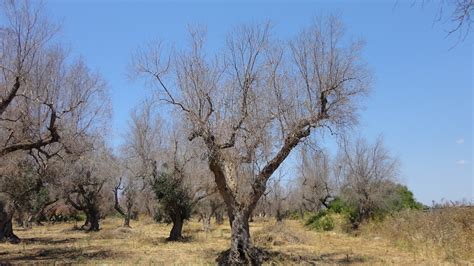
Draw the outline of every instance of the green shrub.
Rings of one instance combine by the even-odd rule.
[[[329,212],[325,210],[322,210],[310,216],[307,220],[305,224],[312,229],[320,231],[330,231],[334,229],[335,223]]]
[[[417,202],[412,193],[406,186],[394,183],[386,190],[386,196],[385,203],[372,209],[369,217],[364,218],[364,209],[356,202],[352,202],[344,198],[336,197],[330,202],[328,208],[315,213],[305,213],[306,220],[305,221],[306,226],[316,230],[332,230],[335,226],[335,216],[337,216],[338,223],[337,228],[341,227],[342,231],[346,231],[348,232],[358,228],[361,223],[365,221],[381,222],[388,216],[392,216],[400,211],[409,209],[414,210],[420,210],[424,207],[421,203]],[[295,211],[290,215],[296,218],[298,213]]]
[[[415,200],[413,193],[404,185],[397,184],[396,188],[395,189],[395,195],[396,195],[389,203],[389,205],[387,209],[392,212],[396,211],[396,212],[400,211],[404,209],[408,209],[421,210],[423,207],[423,205]]]
[[[348,202],[345,201],[339,197],[337,197],[329,203],[329,210],[335,213],[345,215],[349,217],[358,215],[357,214],[357,207],[352,205]]]

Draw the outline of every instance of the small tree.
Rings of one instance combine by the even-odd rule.
[[[114,208],[118,213],[124,217],[124,227],[130,227],[130,221],[132,217],[132,210],[136,201],[137,191],[136,185],[133,183],[129,183],[122,187],[122,179],[120,176],[118,183],[114,188],[113,193],[114,191]],[[122,195],[125,203],[125,209],[121,207],[118,194],[121,189],[123,191]]]
[[[285,189],[282,183],[282,175],[280,172],[277,176],[270,180],[269,185],[269,189],[267,199],[269,201],[270,209],[277,222],[282,222],[289,210],[288,203],[287,201],[290,195],[291,188]]]
[[[68,191],[67,202],[73,206],[76,209],[84,212],[86,216],[86,221],[82,228],[88,227],[88,231],[100,231],[99,221],[100,217],[99,202],[99,196],[102,190],[105,181],[99,180],[95,177],[94,177],[90,171],[86,171],[78,173],[81,177],[81,181],[74,185],[74,188]]]
[[[173,224],[168,240],[175,241],[182,239],[182,229],[184,221],[190,218],[192,211],[192,198],[188,195],[190,195],[188,188],[183,184],[184,176],[184,169],[175,162],[170,168],[167,164],[163,165],[161,170],[159,173],[155,173],[152,185],[156,198],[160,204],[164,213]]]
[[[113,158],[110,150],[105,147],[103,143],[97,140],[92,147],[90,152],[83,154],[78,158],[74,156],[67,162],[62,162],[65,168],[67,175],[63,183],[65,195],[67,202],[79,211],[83,211],[86,216],[86,221],[82,228],[87,227],[87,231],[100,231],[99,221],[101,217],[101,213],[104,203],[108,202],[106,194],[107,194],[103,188],[109,182],[117,175],[111,168]]]
[[[334,171],[333,171],[329,156],[322,150],[312,150],[304,149],[302,152],[302,161],[299,170],[299,176],[298,180],[299,186],[299,192],[301,196],[302,204],[303,209],[307,211],[318,211],[323,207],[328,208],[330,200],[332,200],[335,187],[334,178]]]
[[[392,181],[397,177],[398,171],[398,161],[392,157],[384,146],[381,138],[378,138],[374,144],[370,144],[363,139],[358,138],[355,142],[351,143],[345,139],[342,148],[342,152],[339,158],[339,162],[342,167],[342,176],[341,197],[352,206],[355,208],[355,212],[351,218],[354,227],[357,228],[362,221],[367,220],[374,217],[377,211],[384,209],[388,204],[391,199],[390,195],[395,183]]]
[[[125,183],[123,187],[123,194],[126,207],[122,211],[125,215],[125,225],[130,218],[128,211],[134,207],[146,213],[150,216],[155,216],[156,203],[154,197],[154,192],[150,184],[153,180],[154,167],[154,162],[161,160],[163,148],[162,143],[163,134],[161,128],[161,120],[155,109],[153,104],[149,101],[145,101],[138,106],[132,111],[129,125],[129,129],[126,136],[126,141],[121,148],[121,161],[124,169],[120,179],[114,191],[117,194],[123,181]],[[116,195],[116,208],[118,205],[118,195]]]
[[[218,194],[212,193],[212,195],[208,195],[205,199],[201,200],[195,207],[196,211],[199,215],[199,220],[200,218],[203,224],[203,230],[208,233],[211,229],[211,220],[213,216],[216,217],[216,223],[218,224],[223,222],[219,220],[219,214],[223,213],[224,207],[224,203]]]

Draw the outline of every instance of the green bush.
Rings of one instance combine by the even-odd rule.
[[[325,210],[322,210],[310,216],[307,220],[305,224],[312,229],[320,231],[330,231],[334,229],[335,223],[329,212]]]
[[[398,212],[404,209],[409,209],[420,210],[424,207],[423,206],[422,204],[416,201],[413,194],[406,186],[398,184],[395,189],[395,194],[396,196],[391,200],[389,204],[388,209],[393,212],[394,211]]]
[[[189,189],[185,185],[182,170],[176,167],[171,169],[164,163],[162,172],[158,173],[154,173],[154,177],[152,183],[152,187],[159,205],[159,210],[155,215],[154,220],[159,222],[164,221],[164,222],[173,221],[176,219],[188,220],[192,214],[193,208],[193,203]]]
[[[337,197],[329,203],[329,210],[335,213],[341,214],[349,216],[354,216],[357,212],[357,208],[349,203],[345,201],[339,197]]]
[[[419,210],[423,208],[422,204],[416,201],[411,191],[404,185],[393,183],[386,192],[385,204],[380,205],[375,208],[371,209],[370,216],[364,219],[364,211],[367,212],[356,202],[352,202],[344,198],[336,197],[330,202],[328,208],[315,213],[314,212],[305,214],[306,219],[305,224],[309,227],[316,230],[325,231],[332,230],[335,226],[335,222],[334,218],[336,213],[338,221],[342,219],[346,221],[341,224],[344,224],[344,231],[349,231],[358,228],[361,223],[366,219],[372,221],[381,222],[387,217],[406,209]],[[296,218],[297,211],[293,211],[292,216]]]

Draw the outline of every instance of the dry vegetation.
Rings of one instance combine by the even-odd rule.
[[[90,264],[194,264],[215,264],[216,257],[227,248],[230,240],[230,229],[227,223],[219,226],[215,225],[209,234],[202,231],[202,224],[194,220],[187,223],[184,228],[185,240],[180,242],[166,242],[170,225],[158,224],[147,218],[143,218],[133,224],[131,229],[122,227],[123,219],[109,218],[103,221],[103,230],[89,233],[73,229],[75,223],[51,224],[27,230],[16,229],[23,241],[19,246],[6,243],[0,244],[0,262],[15,264],[31,263],[36,264],[67,264],[71,263]],[[373,264],[416,264],[451,263],[443,259],[416,252],[409,252],[394,246],[382,237],[355,237],[342,233],[308,231],[299,221],[289,220],[279,223],[269,220],[260,219],[250,225],[256,244],[265,248],[271,258],[266,264]]]
[[[412,252],[414,256],[423,257],[453,262],[459,264],[468,264],[474,262],[474,254],[473,250],[474,236],[474,208],[470,207],[448,207],[433,210],[426,212],[406,210],[396,214],[381,223],[375,223],[367,225],[363,228],[364,234],[371,236],[377,235],[389,240],[397,246]]]
[[[424,264],[469,263],[473,261],[472,241],[473,208],[452,208],[437,210],[430,213],[397,211],[422,208],[407,187],[398,183],[399,163],[379,138],[374,143],[361,137],[353,139],[363,101],[372,89],[372,72],[363,57],[364,41],[348,36],[341,19],[336,16],[320,17],[294,35],[281,39],[270,23],[240,25],[231,29],[220,47],[208,56],[206,29],[199,27],[189,27],[189,42],[178,48],[168,39],[144,46],[131,55],[131,75],[154,91],[132,111],[128,129],[118,129],[124,133],[122,146],[112,148],[109,144],[112,129],[109,90],[101,75],[88,69],[86,61],[69,59],[66,47],[57,34],[59,26],[49,20],[41,4],[28,1],[0,0],[0,167],[0,264],[217,264],[236,265],[285,264]],[[340,149],[333,158],[324,146],[325,136],[329,134],[338,138]],[[49,224],[23,229],[47,221],[70,221],[80,215],[86,218],[82,227],[75,223]],[[210,218],[221,220],[226,213],[230,222],[210,228]],[[282,219],[300,217],[312,217],[304,221]],[[270,218],[249,223],[253,216]],[[297,172],[284,173],[296,165]],[[462,1],[470,11],[471,1]],[[346,230],[358,230],[357,234],[347,234]],[[154,221],[171,221],[172,226]],[[130,220],[138,216],[142,218],[129,224]],[[14,221],[23,228],[12,228]]]

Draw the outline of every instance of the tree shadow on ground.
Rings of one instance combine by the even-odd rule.
[[[140,243],[146,244],[152,246],[160,246],[168,244],[177,243],[192,243],[196,241],[192,236],[186,235],[181,238],[182,239],[172,241],[168,240],[168,237],[158,237],[148,238],[142,239],[142,242]]]
[[[6,254],[8,258],[0,259],[0,265],[6,265],[20,263],[33,263],[37,262],[48,263],[64,262],[66,263],[86,261],[92,259],[104,259],[112,257],[117,258],[117,253],[107,250],[91,251],[77,248],[67,247],[63,248],[57,247],[50,248],[43,248],[31,251],[31,253],[27,254],[22,253],[12,254]]]
[[[43,238],[23,238],[21,239],[21,243],[30,244],[47,244],[51,245],[62,244],[66,244],[75,242],[79,239],[77,238],[69,238],[61,239],[51,238],[47,238],[41,237]]]
[[[367,263],[377,261],[374,257],[363,256],[341,252],[324,253],[317,255],[303,254],[305,255],[291,254],[275,251],[267,251],[267,258],[265,258],[265,261],[285,261],[297,263],[301,263],[301,262],[313,264],[322,264],[320,263],[329,264],[354,264]]]
[[[182,237],[176,240],[171,240],[167,237],[159,237],[160,241],[164,241],[164,243],[188,243],[195,242],[195,238],[191,235],[183,235]]]

